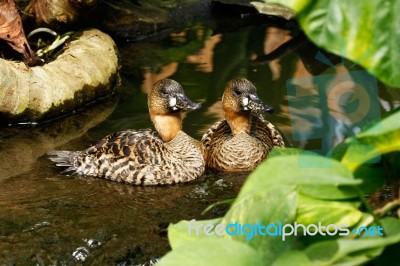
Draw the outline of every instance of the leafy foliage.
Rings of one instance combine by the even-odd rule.
[[[347,148],[345,153],[341,160],[348,168],[354,171],[356,169],[362,164],[383,154],[395,151],[400,150],[400,123],[398,122],[400,118],[399,111],[385,119],[380,123],[378,123],[354,137],[350,138],[345,141]]]
[[[262,265],[263,262],[261,257],[257,251],[242,242],[230,241],[226,239],[204,239],[193,242],[181,246],[164,257],[158,265],[173,265],[180,266],[178,265],[186,266],[190,260],[190,265],[197,265],[201,266],[206,265],[231,265],[235,266],[248,265]]]
[[[400,35],[396,33],[400,20],[398,14],[400,10],[400,2],[393,0],[356,1],[322,0],[317,1],[309,0],[263,0],[263,2],[269,3],[278,3],[286,6],[294,10],[297,14],[296,18],[302,27],[308,38],[320,47],[325,49],[338,55],[346,57],[361,65],[384,82],[391,86],[400,86],[400,53],[398,47],[400,40]],[[256,7],[263,13],[261,4],[257,2]]]
[[[381,255],[384,251],[391,256],[394,251],[388,247],[400,242],[400,221],[392,217],[387,217],[374,221],[374,215],[359,209],[361,202],[365,202],[361,191],[365,189],[370,190],[382,184],[374,179],[366,185],[364,184],[370,177],[364,174],[371,166],[366,164],[372,157],[368,151],[361,154],[355,152],[366,142],[373,151],[374,156],[400,149],[397,144],[400,140],[399,128],[394,121],[400,121],[400,111],[373,125],[358,135],[346,140],[344,146],[339,147],[341,161],[296,149],[275,149],[268,160],[261,164],[248,178],[230,209],[223,218],[204,221],[182,221],[169,227],[168,232],[170,242],[173,250],[160,260],[160,265],[186,265],[188,261],[195,265],[211,264],[216,265],[338,265],[357,265],[365,263]],[[299,223],[304,225],[317,224],[347,225],[348,235],[327,234],[331,229],[325,228],[325,235],[305,236],[300,232],[297,236],[287,236],[284,240],[279,236],[255,234],[236,235],[224,234],[207,236],[203,229],[206,224],[218,225],[243,224],[255,225],[260,222],[265,225],[272,224],[288,224]],[[356,230],[361,226],[382,226],[384,235],[369,235]]]
[[[363,194],[372,192],[384,182],[385,173],[381,167],[376,167],[383,155],[400,150],[400,110],[381,121],[373,123],[359,134],[347,139],[332,151],[332,159],[296,149],[275,149],[267,160],[250,175],[230,209],[224,217],[207,221],[197,221],[191,224],[200,228],[198,236],[188,234],[189,221],[182,221],[169,227],[169,238],[173,250],[161,260],[160,265],[184,264],[196,257],[196,262],[220,265],[236,264],[242,265],[360,265],[375,259],[377,263],[384,263],[383,255],[394,258],[400,241],[400,221],[392,217],[377,218],[375,213],[361,210],[369,209]],[[399,86],[400,67],[398,64],[400,57],[397,47],[400,35],[394,34],[392,25],[397,25],[400,21],[396,15],[400,9],[400,2],[379,0],[364,2],[294,0],[264,0],[264,2],[274,2],[288,6],[296,12],[296,18],[309,38],[319,46],[337,54],[347,57],[363,66],[389,85]],[[202,229],[207,222],[214,225],[246,224],[254,225],[260,222],[265,225],[272,224],[290,224],[299,223],[304,225],[321,224],[347,225],[348,234],[306,236],[300,233],[296,236],[289,236],[284,240],[277,236],[225,234],[208,236]],[[358,230],[363,226],[382,226],[384,234],[372,236]],[[262,9],[261,5],[257,3],[257,8]]]

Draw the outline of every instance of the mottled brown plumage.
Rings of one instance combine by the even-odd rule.
[[[110,134],[96,144],[82,151],[53,151],[48,153],[57,166],[69,167],[65,170],[79,175],[100,177],[119,182],[124,182],[135,185],[160,185],[187,182],[195,179],[203,173],[205,166],[203,155],[203,149],[201,143],[193,139],[181,130],[182,122],[181,110],[199,109],[199,105],[189,100],[184,94],[183,89],[176,81],[165,79],[155,83],[148,97],[148,101],[150,116],[157,131],[149,129],[139,130],[128,130]]]
[[[255,86],[249,81],[243,78],[239,78],[229,81],[224,92],[222,102],[225,120],[219,121],[209,128],[202,138],[202,142],[205,149],[207,167],[220,171],[232,172],[249,171],[253,170],[261,161],[265,159],[273,147],[284,146],[283,138],[273,125],[263,118],[264,111],[270,111],[272,108],[266,105],[259,99]]]

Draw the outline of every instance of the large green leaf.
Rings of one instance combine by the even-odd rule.
[[[294,186],[276,185],[262,191],[258,190],[250,193],[237,199],[221,222],[226,225],[233,224],[241,224],[242,226],[246,224],[255,225],[260,223],[264,226],[271,224],[276,225],[269,230],[272,234],[279,233],[275,226],[279,226],[279,223],[292,223],[295,219],[297,204],[297,194]],[[256,230],[252,230],[251,234],[247,233],[242,233],[242,235],[227,236],[234,240],[243,242],[251,246],[260,252],[266,265],[270,264],[280,254],[290,249],[294,243],[295,239],[289,236],[283,241],[281,236],[262,235]],[[241,230],[232,226],[236,232]]]
[[[352,239],[356,238],[358,236],[355,234],[351,234],[348,236],[341,236],[338,234],[331,236],[327,234],[323,235],[317,234],[317,235],[310,236],[312,235],[303,236],[299,239],[299,243],[300,241],[302,245],[303,246],[307,247],[317,243],[322,243],[320,242],[326,241],[335,240],[342,237],[346,237]],[[352,230],[354,228],[358,228],[362,226],[366,226],[366,227],[370,226],[373,222],[374,218],[371,214],[367,213],[362,213],[362,216],[360,220],[348,230]]]
[[[308,37],[318,46],[336,54],[348,58],[361,65],[384,82],[392,86],[400,87],[400,51],[397,46],[400,42],[400,34],[398,30],[398,25],[400,25],[400,1],[392,0],[356,1],[332,0],[262,0],[265,2],[279,3],[285,5],[294,10],[297,14],[297,19]]]
[[[304,152],[302,153],[295,153],[287,155],[277,155],[271,157],[263,163],[251,174],[239,193],[238,200],[249,193],[253,193],[257,191],[265,191],[272,186],[281,185],[295,185],[299,187],[310,185],[316,190],[318,185],[327,186],[327,185],[335,187],[344,186],[358,186],[363,181],[354,179],[352,173],[342,164],[335,160],[311,153]],[[338,191],[337,197],[342,199],[342,192]],[[330,196],[334,199],[334,194]],[[288,148],[289,152],[292,150]]]
[[[217,219],[194,221],[181,221],[176,224],[170,224],[168,228],[168,237],[170,245],[172,249],[176,249],[180,246],[196,240],[202,239],[219,238],[216,234],[210,235],[205,235],[204,230],[204,226],[207,224],[211,224],[215,226],[221,222],[222,218],[215,218]]]
[[[204,239],[188,243],[177,248],[170,252],[159,261],[156,265],[163,266],[184,266],[191,265],[195,266],[212,265],[230,266],[255,265],[264,265],[263,261],[259,253],[247,245],[236,241],[231,241],[227,239]]]
[[[286,151],[280,150],[272,154],[272,156],[252,173],[244,185],[238,197],[221,222],[226,225],[237,222],[241,224],[256,224],[260,221],[264,224],[293,223],[298,209],[297,196],[299,191],[309,186],[313,188],[315,193],[319,188],[325,188],[329,186],[336,189],[331,191],[331,198],[346,198],[355,196],[353,192],[349,192],[351,196],[343,197],[343,191],[337,189],[339,185],[349,188],[360,184],[361,180],[355,180],[351,172],[339,162],[334,160],[311,153],[305,153],[298,150],[287,149]],[[289,237],[282,241],[281,237],[251,236],[251,240],[247,235],[237,236],[232,239],[245,242],[261,252],[265,261],[271,264],[278,255],[292,247],[295,242],[294,238]],[[350,209],[348,205],[341,207],[336,205],[330,210],[332,215],[334,208],[339,214],[334,217],[330,216],[330,221],[341,221],[340,215],[346,214],[346,220],[350,225],[356,223],[361,216],[360,212],[354,208]],[[312,214],[317,222],[321,217],[314,212],[308,216],[308,222],[312,223]],[[321,201],[320,207],[326,201]]]
[[[331,201],[319,200],[303,196],[300,196],[299,199],[297,215],[296,219],[298,223],[304,224],[304,225],[321,223],[321,225],[326,226],[332,224],[346,224],[350,227],[357,223],[362,217],[362,212],[357,209],[358,204],[347,202]]]
[[[303,194],[316,198],[330,200],[339,200],[357,198],[360,196],[355,189],[351,186],[341,186],[336,183],[333,186],[332,183],[327,185],[321,184],[316,179],[314,184],[310,184],[304,185],[299,187],[299,191]],[[336,163],[328,159],[321,159],[324,161],[314,161],[315,157],[323,158],[317,154],[312,152],[299,149],[291,148],[275,148],[269,156],[269,160],[274,157],[293,155],[291,156],[297,156],[298,164],[301,168],[306,168],[307,173],[312,166],[319,165],[333,167],[339,167],[344,168],[340,164]],[[346,178],[354,178],[346,169],[339,173]],[[307,182],[302,178],[298,178],[297,175],[295,177],[296,181],[292,181],[293,183],[300,182]],[[298,169],[292,169],[297,174]],[[304,157],[299,156],[309,155]],[[307,168],[307,164],[309,165]]]
[[[393,217],[386,217],[382,219],[381,218],[381,223],[384,229],[384,232],[386,236],[395,236],[400,234],[400,220]]]
[[[387,265],[391,265],[393,262],[393,258],[398,258],[399,254],[400,246],[400,240],[398,243],[390,246],[384,250],[384,251],[377,261],[376,265],[383,266]],[[387,217],[383,219],[382,218],[382,222],[384,229],[385,234],[389,236],[395,235],[400,233],[400,224],[399,220],[393,217]]]
[[[284,253],[276,259],[272,265],[275,266],[290,266],[294,265],[299,266],[307,266],[311,265],[311,261],[308,258],[304,252],[296,250],[292,250]]]
[[[260,235],[258,229],[249,230],[249,227],[243,232],[241,228],[235,226],[243,225],[247,224],[253,226],[260,223],[263,227],[273,223],[278,226],[279,221],[283,224],[288,223],[292,223],[295,219],[297,203],[297,194],[293,185],[289,186],[283,186],[278,184],[264,191],[258,191],[254,193],[249,193],[244,197],[234,203],[228,212],[222,219],[218,219],[198,221],[182,221],[174,225],[170,225],[168,229],[168,235],[171,246],[173,250],[181,250],[182,246],[190,245],[194,242],[198,242],[205,239],[209,240],[216,239],[228,239],[237,241],[250,246],[257,250],[267,264],[272,263],[275,258],[280,254],[290,249],[294,242],[294,238],[286,237],[284,242],[280,236]],[[231,229],[235,229],[237,234],[231,236],[225,233],[223,236],[211,235],[205,235],[204,230],[205,224],[211,224],[215,227],[218,223],[227,226],[232,225]],[[269,232],[278,233],[273,227]]]
[[[379,255],[383,251],[384,247],[400,242],[400,221],[392,218],[386,218],[381,220],[384,230],[384,232],[389,236],[385,237],[374,236],[376,237],[362,237],[358,239],[342,238],[332,241],[325,241],[313,244],[305,249],[305,252],[311,261],[319,265],[341,265],[339,264],[348,265],[358,265],[370,260]]]
[[[400,150],[400,111],[398,111],[393,114],[365,130],[359,134],[345,141],[347,148],[341,160],[341,162],[347,166],[351,171],[355,171],[360,165],[382,154]]]
[[[337,200],[352,199],[357,198],[360,196],[359,195],[356,190],[355,190],[351,187],[347,186],[343,186],[321,185],[306,185],[308,186],[303,186],[299,188],[299,190],[302,194],[310,196],[315,198],[327,200]]]
[[[314,154],[292,149],[274,151],[268,160],[260,165],[249,177],[236,200],[223,218],[195,222],[183,221],[169,227],[168,234],[173,251],[166,255],[161,261],[161,265],[185,265],[189,262],[195,265],[211,264],[216,265],[272,265],[288,265],[292,262],[297,262],[304,265],[316,264],[327,265],[335,264],[352,265],[362,264],[381,254],[385,246],[395,243],[400,240],[400,234],[397,220],[391,220],[391,229],[387,231],[388,237],[365,238],[353,239],[356,234],[345,238],[337,236],[308,242],[308,247],[303,251],[295,251],[301,246],[299,242],[306,236],[298,239],[294,236],[286,237],[284,242],[281,235],[261,235],[253,229],[242,231],[234,226],[248,224],[248,226],[272,224],[276,225],[296,222],[304,224],[344,224],[351,226],[371,225],[372,216],[361,212],[357,209],[358,203],[350,200],[354,195],[352,189],[360,186],[362,180],[355,179],[351,171],[340,162]],[[217,235],[207,236],[204,232],[205,223],[215,225],[220,223],[226,226],[230,225],[242,234],[218,236]],[[318,189],[321,194],[327,192],[328,196],[318,196]],[[344,201],[331,201],[338,198]],[[199,234],[195,233],[198,226]],[[382,223],[388,228],[386,223]],[[307,247],[307,242],[303,242]],[[324,198],[329,200],[320,200]]]

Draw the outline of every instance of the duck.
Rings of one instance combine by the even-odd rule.
[[[248,172],[254,170],[268,155],[273,148],[278,147],[283,147],[285,144],[282,136],[273,124],[264,119],[264,112],[272,112],[273,108],[262,101],[258,96],[256,87],[248,80],[244,78],[234,78],[227,83],[222,98],[222,108],[225,119],[217,122],[210,127],[203,135],[201,141],[205,149],[206,167],[209,169],[221,172]]]
[[[202,144],[182,131],[182,112],[188,110],[196,110],[200,108],[200,104],[194,102],[185,95],[183,88],[177,81],[170,79],[163,79],[155,82],[148,96],[148,106],[150,117],[155,129],[126,130],[110,134],[91,146],[81,151],[64,151],[60,150],[48,152],[49,158],[58,166],[66,168],[63,172],[84,176],[103,178],[114,181],[143,186],[156,185],[167,185],[188,182],[196,179],[201,176],[205,169],[205,163]]]

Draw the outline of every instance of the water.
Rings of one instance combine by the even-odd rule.
[[[341,82],[331,85],[332,80],[355,81],[351,68],[336,60],[333,67],[314,58],[319,49],[309,43],[294,52],[287,51],[282,57],[263,64],[251,64],[251,60],[271,51],[291,38],[290,30],[282,29],[272,26],[253,26],[227,33],[214,33],[206,26],[196,25],[180,32],[175,32],[163,39],[137,43],[119,43],[122,68],[119,98],[112,98],[75,115],[40,125],[3,128],[0,134],[0,192],[0,264],[65,265],[86,263],[95,265],[112,264],[125,265],[145,263],[150,264],[168,251],[167,225],[185,219],[205,219],[221,216],[228,208],[221,205],[202,217],[201,212],[209,205],[217,201],[235,197],[246,178],[246,174],[207,174],[194,183],[163,187],[135,187],[98,179],[70,177],[60,173],[43,154],[52,149],[81,150],[109,133],[129,128],[142,128],[151,126],[147,111],[146,94],[155,80],[168,77],[176,80],[182,84],[190,98],[203,103],[201,111],[188,113],[184,122],[184,130],[196,138],[201,138],[202,133],[214,122],[222,117],[220,100],[225,82],[236,76],[248,77],[258,88],[261,98],[275,107],[275,114],[266,117],[282,131],[289,146],[311,149],[324,153],[336,143],[359,130],[358,116],[346,116],[342,119],[332,119],[329,115],[337,118],[340,95],[334,97],[323,91],[324,86],[335,86]],[[397,92],[372,79],[360,87],[368,87],[368,94],[380,90],[379,101],[371,95],[368,110],[357,111],[365,121],[379,118],[383,112],[398,106],[400,97]],[[363,102],[369,96],[347,99],[348,114],[353,114],[360,105],[352,106],[354,99]],[[294,85],[297,89],[296,95],[291,94]],[[350,92],[346,89],[340,91],[344,95]]]

